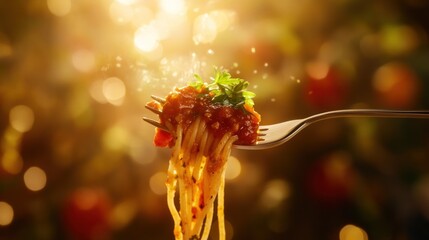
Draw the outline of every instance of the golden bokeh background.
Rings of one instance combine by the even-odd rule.
[[[214,66],[226,68],[234,76],[248,80],[252,91],[256,93],[255,108],[262,116],[262,124],[270,124],[335,109],[354,108],[429,109],[429,2],[422,0],[311,0],[293,1],[289,0],[207,1],[184,0],[17,0],[0,2],[0,239],[173,239],[173,223],[167,208],[164,182],[170,150],[156,148],[152,142],[154,127],[142,121],[142,116],[157,117],[143,107],[152,95],[164,96],[175,87],[186,85],[196,73],[208,79]],[[356,118],[324,121],[313,125],[282,146],[262,151],[234,150],[228,163],[225,207],[227,239],[333,239],[348,240],[383,239],[429,239],[429,120]],[[211,239],[217,239],[216,224]]]

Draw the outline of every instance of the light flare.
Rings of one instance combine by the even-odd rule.
[[[159,46],[160,44],[160,40],[159,36],[158,31],[152,24],[148,24],[141,27],[136,30],[134,36],[134,43],[136,47],[140,50],[144,52],[152,52],[156,50]]]

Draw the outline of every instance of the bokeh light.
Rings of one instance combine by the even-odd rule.
[[[214,41],[217,35],[218,31],[218,30],[216,22],[212,16],[208,14],[203,14],[199,16],[194,20],[193,33],[193,39],[195,43],[195,44],[210,43]]]
[[[2,201],[0,201],[0,227],[2,226],[6,226],[12,223],[14,216],[14,211],[11,205],[6,202]]]
[[[239,176],[241,172],[241,164],[239,160],[235,157],[234,156],[230,156],[228,159],[225,172],[225,179],[230,180],[232,180],[238,177],[240,177]]]
[[[152,15],[154,15],[153,11],[149,8],[145,6],[133,6],[133,12],[131,22],[132,22],[134,26],[142,26],[149,23],[153,20],[154,16]]]
[[[109,11],[111,18],[118,23],[123,24],[121,23],[126,23],[132,20],[134,15],[133,5],[129,4],[125,4],[121,2],[117,1],[111,3]]]
[[[170,14],[176,15],[180,15],[185,13],[186,9],[186,5],[184,0],[160,0],[159,3],[160,9]]]
[[[326,63],[322,61],[315,61],[307,64],[306,67],[307,74],[311,77],[317,80],[320,80],[326,77],[328,73],[329,69],[329,65]]]
[[[166,178],[167,180],[167,176],[166,172],[162,171],[160,172],[158,172],[151,176],[149,180],[149,184],[150,188],[155,194],[162,195],[166,194],[167,190],[167,188],[165,184]]]
[[[285,180],[279,179],[275,179],[270,181],[266,184],[266,185],[261,197],[261,204],[263,208],[270,209],[274,208],[280,205],[285,200],[290,197],[291,192],[290,185]]]
[[[209,14],[214,21],[215,21],[218,32],[221,32],[226,30],[234,25],[236,20],[236,12],[231,10],[214,10],[210,12],[209,13]]]
[[[342,240],[368,240],[368,237],[366,232],[361,228],[351,224],[342,227],[339,234],[339,239]]]
[[[133,144],[129,144],[131,145],[129,152],[130,155],[134,161],[138,163],[143,165],[148,164],[154,161],[156,157],[156,150],[152,148],[149,149],[147,146],[142,147],[140,143],[136,140]]]
[[[420,87],[419,80],[415,73],[404,64],[399,62],[390,62],[381,66],[375,71],[373,79],[373,86],[381,104],[382,104],[386,107],[395,108],[409,108],[415,104],[419,95]]]
[[[136,213],[137,207],[135,202],[129,200],[125,200],[114,207],[112,213],[112,222],[113,228],[120,229],[126,226],[131,222]]]
[[[45,171],[38,167],[34,166],[32,166],[26,170],[23,177],[25,185],[29,190],[34,191],[39,191],[45,188],[47,181],[47,177]]]
[[[61,17],[66,15],[70,12],[71,8],[71,0],[47,0],[47,5],[50,12],[54,15]]]
[[[105,99],[110,103],[117,106],[122,104],[124,100],[126,93],[126,88],[124,82],[120,79],[116,77],[110,77],[106,79],[105,79],[102,84],[102,92]]]
[[[79,71],[84,73],[89,72],[94,69],[95,65],[95,56],[93,52],[87,49],[79,49],[72,54],[72,63],[75,68]]]
[[[117,0],[115,1],[121,4],[127,5],[131,5],[137,2],[137,0]]]
[[[144,52],[152,52],[156,50],[159,46],[160,44],[160,40],[158,34],[158,30],[154,26],[149,24],[141,27],[136,30],[134,37],[134,43],[136,47],[140,50]]]
[[[382,49],[388,54],[393,55],[400,55],[405,54],[415,49],[419,41],[419,37],[415,29],[409,26],[405,25],[388,25],[382,29],[380,36],[382,44],[381,45]]]
[[[23,161],[21,156],[18,150],[14,148],[10,148],[3,153],[3,157],[1,159],[1,165],[2,167],[7,173],[12,174],[19,174],[23,167]]]
[[[29,107],[25,105],[18,105],[11,109],[9,113],[9,117],[10,125],[17,131],[23,133],[29,131],[32,127],[35,119],[33,110]]]
[[[11,45],[10,46],[10,42],[0,31],[0,59],[10,57],[12,55],[13,51],[13,49]]]
[[[103,92],[103,81],[99,79],[98,80],[94,80],[89,88],[89,92],[91,97],[95,100],[100,103],[107,103],[107,100]]]
[[[224,222],[225,226],[225,230],[226,234],[224,239],[226,240],[230,240],[234,239],[234,227],[230,221],[227,220],[229,219],[225,219]],[[213,226],[211,229],[210,238],[215,239],[219,239],[218,222],[217,220],[214,220]]]
[[[120,150],[124,149],[128,146],[127,144],[129,141],[129,134],[127,130],[122,126],[118,124],[107,129],[103,134],[102,139],[103,145],[106,149],[113,150]]]

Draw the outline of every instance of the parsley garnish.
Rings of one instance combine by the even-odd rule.
[[[202,78],[197,74],[194,75],[195,81],[190,83],[189,85],[199,90],[201,90],[204,86],[208,89],[211,99],[213,103],[227,106],[231,106],[237,108],[245,109],[243,105],[248,105],[253,107],[254,103],[253,98],[256,96],[253,92],[246,90],[249,84],[248,82],[242,79],[238,78],[233,78],[227,71],[223,70],[215,69],[215,75],[212,82],[208,84],[204,82]]]

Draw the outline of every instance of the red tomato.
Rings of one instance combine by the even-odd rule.
[[[381,66],[377,70],[374,75],[373,82],[373,86],[379,103],[388,108],[412,108],[415,104],[419,95],[420,85],[420,81],[416,74],[406,65],[398,62],[392,62]]]
[[[66,228],[73,237],[73,239],[81,240],[102,239],[108,235],[110,230],[109,218],[110,210],[110,202],[105,193],[99,190],[89,189],[78,189],[72,193],[66,201],[63,210],[64,223]]]
[[[337,204],[343,202],[350,196],[355,180],[355,172],[350,162],[345,155],[340,153],[341,154],[332,154],[324,158],[319,160],[313,165],[308,174],[307,185],[310,195],[319,201],[328,204]]]
[[[154,142],[155,146],[160,147],[166,147],[170,146],[170,143],[172,143],[173,137],[170,133],[159,128],[156,128],[156,134],[155,132]]]

